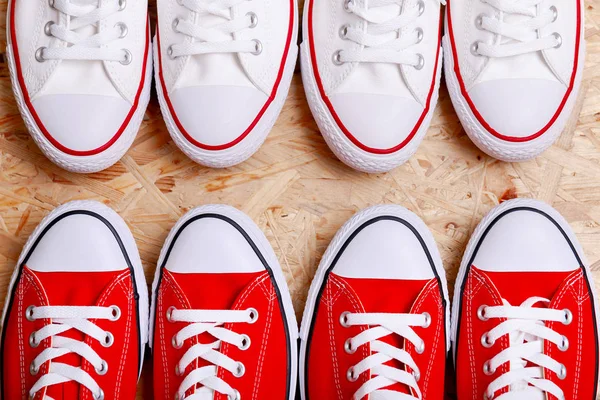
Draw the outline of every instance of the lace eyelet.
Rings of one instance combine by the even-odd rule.
[[[123,49],[125,56],[124,60],[123,60],[119,62],[123,65],[127,65],[131,64],[132,60],[132,55],[130,51],[126,49]]]
[[[167,55],[168,55],[170,59],[175,59],[176,57],[172,54],[174,54],[173,45],[170,45],[167,50]]]
[[[255,28],[258,24],[258,17],[256,13],[253,12],[249,12],[245,15],[250,18],[251,25],[248,27],[251,29]]]
[[[351,382],[353,382],[357,381],[358,377],[359,376],[355,376],[354,367],[352,367],[348,369],[347,374],[347,380]]]
[[[342,40],[346,40],[347,39],[347,35],[349,27],[349,25],[345,25],[341,27],[339,31],[339,35]]]
[[[120,34],[119,38],[123,39],[124,38],[127,36],[128,32],[128,28],[126,24],[122,22],[118,22],[120,23],[115,24],[115,28],[117,28],[120,30]]]
[[[560,48],[562,45],[562,41],[563,43],[562,36],[558,33],[556,32],[551,35],[556,39],[557,43],[554,47],[555,48]]]
[[[420,371],[413,371],[412,374],[415,380],[416,381],[418,382],[420,380],[421,376]]]
[[[344,3],[344,8],[347,12],[351,12],[353,8],[355,5],[355,0],[346,0]]]
[[[485,391],[483,398],[485,400],[493,400],[494,398],[494,394],[490,394],[486,392]]]
[[[550,11],[552,12],[553,16],[552,22],[556,22],[558,18],[558,11],[556,7],[554,5],[550,7]]]
[[[475,21],[475,25],[479,30],[483,30],[483,18],[487,16],[484,14],[479,14],[476,19]]]
[[[234,377],[239,378],[245,375],[245,366],[243,363],[239,362],[237,365],[235,372],[233,372]]]
[[[95,370],[98,375],[105,375],[108,371],[108,363],[104,360],[101,361],[101,366],[100,368]]]
[[[30,347],[35,348],[37,348],[40,344],[41,343],[37,341],[35,337],[36,332],[32,332],[29,337],[29,343]]]
[[[428,328],[431,324],[432,320],[431,315],[427,312],[426,312],[422,314],[425,318],[425,322],[423,326],[422,324],[422,328]]]
[[[261,41],[257,39],[254,39],[253,41],[255,45],[255,49],[251,54],[255,55],[257,56],[261,54],[263,50],[263,46]]]
[[[422,16],[424,14],[425,10],[425,2],[422,0],[420,0],[418,4],[419,17],[420,16]]]
[[[560,345],[558,345],[558,349],[563,352],[567,351],[569,348],[569,342],[567,337],[566,336],[562,336],[562,340]]]
[[[172,318],[172,314],[176,309],[176,308],[172,306],[168,308],[166,312],[166,318],[168,322],[174,322]]]
[[[486,321],[490,319],[485,316],[485,312],[487,308],[487,305],[482,305],[478,308],[477,315],[479,320],[482,321]]]
[[[243,336],[242,334],[242,339],[241,344],[238,348],[245,351],[245,350],[249,349],[249,348],[251,344],[251,340],[249,336],[244,334]]]
[[[119,11],[124,11],[127,6],[127,0],[119,0]]]
[[[34,376],[38,374],[39,372],[39,367],[36,367],[35,363],[33,362],[31,362],[29,370],[31,375]]]
[[[175,18],[172,23],[172,27],[173,31],[178,32],[177,28],[180,22],[180,20],[179,18]]]
[[[112,314],[111,321],[116,321],[120,319],[121,315],[121,311],[119,307],[115,305],[114,305],[110,307]]]
[[[114,343],[114,337],[112,333],[110,332],[106,332],[106,335],[103,341],[101,341],[101,345],[104,347],[111,347]]]
[[[572,312],[568,309],[564,309],[566,310],[563,310],[564,314],[564,320],[561,322],[565,325],[569,325],[571,324],[573,320],[573,316]]]
[[[337,50],[333,55],[332,59],[334,64],[338,66],[340,66],[344,64],[341,60],[341,50]]]
[[[41,47],[37,49],[35,53],[35,59],[39,62],[41,63],[46,61],[46,60],[43,55],[43,54],[46,49],[46,47]]]
[[[353,354],[355,353],[357,349],[352,346],[352,344],[351,339],[347,339],[344,345],[344,349],[347,354]]]
[[[52,36],[51,29],[51,27],[56,23],[52,21],[48,21],[50,22],[47,22],[44,28],[44,32],[46,36]]]
[[[28,321],[34,321],[35,319],[33,318],[34,314],[35,306],[32,305],[32,306],[27,307],[26,311],[25,312],[25,316]],[[37,51],[36,53],[36,59],[37,57]]]
[[[485,362],[483,366],[483,371],[485,375],[489,376],[493,375],[496,371],[495,370],[491,368],[491,364],[489,360]]]
[[[415,29],[415,30],[417,34],[417,44],[422,42],[422,41],[424,37],[424,32],[422,28],[419,27]]]
[[[347,312],[343,312],[340,316],[340,323],[342,327],[347,328],[351,326],[348,323],[348,315],[351,313]]]
[[[95,400],[104,400],[105,397],[104,392],[102,389],[99,389],[99,393],[98,394],[94,394],[93,396]]]
[[[183,346],[183,342],[181,343],[178,342],[177,339],[176,335],[174,335],[171,342],[173,347],[173,348],[177,349],[181,349]]]
[[[247,310],[249,313],[250,320],[248,323],[252,324],[256,323],[259,317],[259,315],[258,311],[254,308],[250,308]]]
[[[175,372],[176,376],[182,376],[185,371],[182,371],[179,366],[180,365],[176,365],[175,368]]]
[[[415,346],[415,350],[417,354],[423,354],[425,351],[425,342],[423,341],[422,340],[420,346]]]
[[[557,376],[560,380],[564,380],[566,378],[567,374],[567,370],[565,365],[563,364],[560,365],[560,370]]]
[[[48,0],[48,5],[52,8],[54,8],[55,2],[54,0]]]
[[[417,55],[418,59],[418,64],[413,67],[417,70],[419,70],[423,69],[425,62],[424,58],[422,54],[418,53]]]
[[[491,348],[495,343],[495,342],[490,340],[489,337],[490,336],[486,333],[487,334],[482,335],[481,339],[481,343],[483,347],[487,348]]]
[[[478,51],[480,42],[479,41],[475,41],[470,47],[470,51],[472,55],[477,56],[481,56]]]
[[[239,391],[238,390],[234,390],[234,395],[232,396],[228,396],[228,400],[241,400],[241,395]]]

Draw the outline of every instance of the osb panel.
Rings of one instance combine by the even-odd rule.
[[[472,144],[461,127],[444,86],[430,130],[416,155],[405,165],[388,174],[368,175],[351,170],[336,159],[320,136],[306,103],[298,70],[282,114],[265,144],[256,155],[242,165],[224,170],[209,169],[196,165],[182,154],[169,138],[154,96],[134,145],[121,162],[103,172],[86,176],[63,171],[46,160],[29,137],[13,99],[5,56],[0,57],[0,307],[4,300],[9,278],[23,244],[42,217],[59,204],[76,199],[95,199],[111,206],[127,221],[137,240],[149,285],[163,241],[176,220],[194,206],[210,203],[226,203],[246,211],[265,232],[277,254],[291,290],[297,314],[301,316],[309,285],[322,255],[337,229],[354,213],[364,207],[380,203],[398,203],[417,213],[432,230],[442,253],[451,287],[470,234],[485,213],[503,200],[516,197],[538,198],[549,202],[568,219],[582,243],[592,267],[599,288],[600,281],[600,0],[586,0],[586,20],[587,57],[581,95],[575,115],[559,141],[539,158],[526,163],[508,164],[487,157]],[[0,48],[6,48],[5,21],[6,0],[0,0]],[[146,378],[139,398],[151,399],[151,379]]]

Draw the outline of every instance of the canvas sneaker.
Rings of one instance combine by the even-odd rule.
[[[7,55],[13,88],[18,105],[26,125],[35,142],[48,158],[61,167],[74,172],[95,172],[107,168],[119,160],[132,144],[142,121],[150,96],[152,69],[147,4],[147,0],[50,0],[36,1],[10,0],[8,8],[7,35]]]
[[[27,241],[12,277],[2,317],[2,330],[0,360],[1,398],[8,400],[77,399],[100,400],[135,400],[137,377],[141,371],[145,346],[147,342],[148,312],[147,288],[138,252],[133,237],[124,221],[112,210],[100,203],[88,201],[76,201],[60,206],[45,217]]]
[[[467,134],[480,149],[493,157],[506,161],[523,161],[536,157],[553,144],[564,128],[573,110],[581,83],[585,54],[583,0],[560,2],[540,0],[449,0],[446,9],[446,23],[444,45],[446,82],[455,109]]]
[[[544,203],[531,200],[511,200],[493,209],[477,227],[467,247],[456,283],[453,308],[452,333],[457,380],[458,400],[485,399],[535,400],[596,399],[598,376],[598,305],[591,275],[580,245],[568,224],[557,211]]]
[[[285,279],[275,255],[266,238],[249,217],[229,206],[209,205],[190,210],[172,229],[161,252],[152,291],[153,337],[152,343],[154,356],[154,399],[159,400],[187,399],[204,400],[249,400],[254,399],[293,400],[296,388],[297,364],[297,325]]]
[[[309,292],[301,328],[300,371],[300,387],[303,400],[337,399],[374,400],[409,399],[443,400],[445,367],[448,346],[447,331],[449,320],[445,274],[438,251],[431,233],[417,216],[402,207],[387,205],[369,208],[358,213],[339,230],[322,259]]]
[[[190,158],[203,165],[221,168],[241,163],[255,153],[266,138],[281,111],[289,89],[297,57],[297,0],[268,1],[264,0],[158,0],[158,22],[155,42],[156,84],[162,112],[168,129],[177,146]]]
[[[441,44],[440,0],[333,0],[307,0],[305,4],[302,51],[302,74],[308,102],[321,132],[332,151],[347,165],[365,172],[386,172],[405,162],[415,153],[429,126],[437,100],[442,61]]]

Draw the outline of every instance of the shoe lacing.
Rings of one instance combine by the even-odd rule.
[[[66,23],[49,21],[44,28],[45,34],[57,39],[56,45],[39,48],[35,54],[37,61],[42,62],[48,60],[75,60],[98,61],[117,61],[125,65],[131,63],[132,57],[130,50],[117,48],[109,45],[113,42],[126,36],[128,32],[127,26],[122,22],[106,28],[98,29],[98,25],[108,17],[125,9],[127,0],[109,0],[101,2],[97,0],[49,0],[51,6],[67,17]],[[91,35],[85,31],[87,26],[97,30],[97,33]]]
[[[491,15],[481,14],[476,19],[476,25],[479,29],[487,31],[497,35],[493,43],[479,42],[473,43],[471,50],[473,54],[489,57],[510,57],[562,46],[562,37],[557,33],[542,37],[537,32],[558,19],[558,11],[556,7],[552,6],[546,9],[541,9],[542,0],[480,0],[498,10],[498,15]]]
[[[104,400],[104,393],[93,377],[81,368],[52,360],[73,353],[78,355],[92,365],[97,375],[104,375],[108,370],[108,365],[91,346],[84,342],[60,335],[72,329],[76,330],[97,341],[104,347],[110,347],[115,342],[112,333],[103,330],[89,320],[104,320],[115,321],[119,319],[121,314],[120,310],[117,306],[105,307],[43,306],[39,307],[31,306],[26,309],[26,317],[29,321],[42,320],[51,320],[51,322],[39,330],[32,333],[29,339],[29,345],[34,348],[39,346],[43,341],[50,338],[51,345],[43,350],[33,361],[30,366],[30,373],[35,376],[40,372],[42,365],[49,362],[49,366],[47,370],[36,382],[29,391],[29,398],[33,399],[38,392],[48,387],[72,381],[77,382],[91,391],[94,400]],[[52,398],[46,395],[43,400],[52,400]]]
[[[172,27],[177,32],[185,35],[189,38],[182,43],[172,44],[168,49],[168,55],[172,58],[213,53],[251,53],[257,55],[262,52],[262,43],[258,40],[241,40],[234,37],[236,33],[246,29],[256,28],[259,19],[256,14],[252,12],[241,14],[236,11],[234,7],[248,0],[178,0],[179,4],[194,13],[192,20],[177,18],[173,21]],[[208,24],[199,22],[202,18],[208,16],[218,17],[222,22]]]
[[[371,394],[398,383],[408,386],[413,394],[393,393],[395,400],[406,400],[423,399],[418,383],[420,376],[420,370],[411,356],[405,349],[398,348],[379,339],[395,334],[403,338],[405,345],[408,341],[413,344],[417,353],[422,354],[425,350],[425,343],[416,333],[412,327],[429,327],[431,323],[430,314],[354,313],[344,312],[339,319],[343,327],[358,326],[370,326],[355,337],[346,340],[345,351],[350,354],[354,353],[359,347],[369,343],[372,354],[347,370],[347,380],[356,382],[363,373],[370,373],[371,379],[365,382],[353,396],[353,400],[360,400]],[[409,368],[412,372],[395,368],[385,364],[394,360]],[[388,393],[388,399],[393,394]]]
[[[405,28],[418,20],[425,13],[426,2],[431,0],[401,0],[371,0],[358,3],[357,0],[345,0],[344,7],[346,11],[360,17],[365,23],[366,29],[349,25],[343,26],[340,31],[340,36],[344,39],[357,43],[361,48],[354,50],[340,50],[334,53],[333,59],[334,63],[340,65],[346,63],[387,63],[409,65],[422,70],[425,61],[423,55],[411,50],[413,46],[421,42],[424,34],[423,28],[416,28],[409,32],[400,32]],[[435,0],[444,5],[446,0]]]
[[[216,375],[218,366],[232,373],[234,377],[242,377],[245,373],[245,367],[243,363],[234,360],[220,352],[223,343],[228,343],[237,347],[242,350],[246,350],[251,346],[250,338],[246,335],[236,333],[222,326],[228,323],[244,323],[251,324],[256,322],[258,318],[258,313],[255,309],[239,310],[181,310],[171,307],[167,312],[167,320],[171,322],[183,322],[188,324],[172,338],[172,347],[181,348],[187,340],[206,333],[217,339],[210,343],[197,343],[190,346],[176,366],[176,374],[181,377],[191,364],[200,359],[207,361],[209,365],[192,369],[184,378],[176,394],[176,400],[196,400],[204,399],[214,391],[228,396],[229,400],[240,400],[240,393]],[[186,397],[186,392],[193,388],[197,388],[194,393]]]
[[[477,313],[480,320],[499,319],[506,319],[481,337],[482,345],[489,348],[493,346],[497,340],[508,335],[510,345],[484,364],[484,374],[493,375],[499,367],[508,363],[510,370],[497,378],[489,385],[485,394],[486,399],[493,399],[496,393],[501,390],[507,388],[512,391],[538,389],[542,392],[553,395],[558,399],[565,399],[564,394],[560,387],[544,377],[543,367],[553,372],[562,380],[566,377],[567,371],[565,366],[544,353],[544,340],[556,345],[560,351],[567,351],[569,343],[567,338],[546,326],[545,322],[559,322],[567,325],[572,322],[573,316],[569,310],[560,310],[544,308],[535,306],[539,304],[547,306],[551,301],[540,297],[532,297],[523,302],[520,306],[511,306],[505,299],[502,306],[481,306]],[[504,394],[496,398],[499,400],[511,394]]]

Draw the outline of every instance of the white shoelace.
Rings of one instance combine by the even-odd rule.
[[[40,377],[29,391],[30,398],[43,389],[55,385],[75,381],[90,390],[95,400],[104,400],[104,392],[89,373],[78,367],[58,362],[51,361],[55,359],[71,353],[77,354],[92,365],[98,375],[104,375],[108,370],[108,364],[87,343],[59,335],[70,330],[74,329],[99,342],[105,347],[111,347],[115,339],[111,333],[103,330],[89,320],[104,320],[115,321],[119,319],[121,314],[120,310],[117,306],[105,307],[41,306],[42,307],[29,306],[26,311],[26,318],[31,321],[48,319],[53,321],[41,329],[32,333],[29,339],[30,346],[38,347],[44,339],[51,338],[51,347],[45,349],[35,358],[30,367],[30,372],[33,376],[38,374],[42,365],[46,362],[50,362],[49,370]],[[44,396],[43,400],[53,400],[48,396]]]
[[[173,58],[213,53],[251,53],[257,55],[262,52],[262,43],[258,40],[234,40],[234,34],[245,29],[250,29],[256,27],[258,23],[257,14],[250,12],[244,15],[237,15],[232,8],[246,0],[178,0],[180,4],[196,14],[196,18],[204,16],[213,16],[225,20],[221,23],[211,24],[211,26],[204,26],[196,22],[178,18],[173,21],[173,29],[189,37],[191,41],[171,45],[168,50],[169,56]]]
[[[91,35],[76,31],[88,27],[96,28],[99,23],[108,17],[125,9],[127,0],[118,0],[102,1],[103,5],[99,6],[99,0],[50,0],[51,6],[61,13],[67,16],[68,20],[66,25],[50,22],[44,27],[45,34],[59,40],[57,47],[39,48],[36,53],[36,59],[41,62],[48,60],[62,60],[117,61],[125,65],[131,63],[132,55],[128,50],[109,46],[112,42],[126,36],[128,32],[127,26],[122,22]]]
[[[559,399],[564,399],[564,393],[557,385],[548,379],[544,379],[543,368],[553,371],[560,379],[564,379],[567,373],[565,366],[543,353],[544,341],[548,341],[556,345],[560,351],[567,351],[569,344],[568,339],[546,326],[544,322],[560,322],[564,324],[571,324],[573,317],[569,310],[562,310],[534,307],[538,303],[546,305],[551,301],[538,297],[532,297],[523,302],[520,306],[511,306],[505,299],[502,306],[482,306],[478,311],[478,317],[482,320],[496,319],[501,318],[506,320],[500,323],[481,338],[482,346],[491,347],[499,339],[508,335],[510,345],[484,364],[484,373],[491,375],[501,366],[508,362],[510,366],[510,371],[501,375],[491,383],[487,389],[486,395],[488,399],[493,399],[496,392],[504,388],[510,387],[512,391],[527,390],[535,388],[552,395]],[[496,398],[500,400],[511,395],[504,394]],[[527,367],[528,363],[536,366]]]
[[[366,31],[346,24],[340,31],[340,36],[344,39],[352,41],[360,45],[362,49],[356,50],[341,50],[334,53],[333,62],[339,65],[345,63],[388,63],[409,65],[422,70],[425,61],[423,55],[410,50],[414,46],[422,41],[424,33],[422,28],[417,28],[409,33],[403,34],[398,33],[403,29],[413,23],[424,13],[427,0],[419,0],[416,7],[412,7],[399,14],[388,11],[392,9],[397,11],[406,6],[408,0],[370,0],[367,6],[358,6],[355,0],[345,0],[344,7],[347,12],[355,14],[366,22],[367,26]],[[444,5],[446,0],[438,0]]]
[[[167,312],[167,320],[171,322],[184,322],[188,324],[173,337],[172,344],[175,348],[181,348],[186,340],[193,338],[204,333],[208,333],[218,340],[211,343],[198,343],[189,347],[176,367],[176,373],[181,376],[192,363],[199,359],[207,361],[210,365],[194,369],[186,375],[179,388],[176,396],[176,400],[203,400],[208,398],[212,399],[212,391],[217,392],[228,396],[229,400],[240,400],[240,394],[225,381],[217,377],[217,366],[230,372],[236,377],[242,377],[246,371],[243,363],[235,361],[219,351],[223,342],[236,346],[242,350],[247,350],[251,344],[250,338],[246,335],[233,332],[222,326],[228,323],[255,323],[258,318],[258,313],[255,309],[239,310],[179,310],[172,307]],[[186,391],[199,385],[202,387],[187,397],[185,395]]]
[[[558,12],[554,6],[545,10],[541,10],[538,16],[536,10],[544,0],[480,0],[498,10],[500,14],[498,18],[483,14],[479,15],[476,20],[477,28],[499,35],[494,43],[475,42],[472,46],[471,50],[474,54],[489,57],[509,57],[548,49],[561,46],[562,40],[561,36],[557,33],[544,37],[538,37],[538,30],[557,20]],[[517,19],[521,22],[507,22],[506,18]]]
[[[370,371],[372,378],[363,384],[353,396],[353,400],[361,400],[366,396],[397,383],[406,385],[415,393],[417,397],[399,392],[395,393],[393,399],[402,400],[413,400],[423,398],[417,382],[420,378],[420,371],[415,362],[407,351],[395,347],[378,339],[395,334],[414,345],[417,353],[421,354],[425,349],[425,343],[416,333],[412,327],[429,327],[431,320],[430,314],[351,313],[345,312],[340,316],[340,321],[343,327],[358,326],[373,326],[354,337],[347,340],[345,344],[345,351],[351,355],[361,346],[369,343],[372,354],[367,357],[348,370],[346,378],[350,381],[357,381],[362,373]],[[396,360],[413,371],[412,373],[386,365],[391,360]]]

